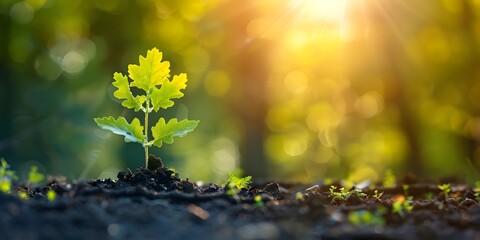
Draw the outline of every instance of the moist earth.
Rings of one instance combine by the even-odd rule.
[[[413,178],[407,178],[391,187],[372,185],[345,190],[343,195],[339,194],[342,185],[338,182],[326,184],[321,181],[310,184],[279,182],[254,182],[245,189],[230,191],[228,185],[201,184],[180,178],[178,174],[164,166],[159,159],[151,155],[149,160],[151,168],[119,172],[117,180],[105,179],[73,182],[58,178],[50,179],[46,185],[34,187],[27,184],[17,184],[12,194],[0,193],[0,239],[12,240],[33,239],[319,239],[480,239],[480,208],[478,194],[468,185],[458,182],[451,182],[450,192],[446,194],[438,188],[438,183],[419,182]],[[14,193],[22,190],[28,193],[29,198],[23,201]],[[45,195],[50,190],[54,190],[58,197],[50,202]]]

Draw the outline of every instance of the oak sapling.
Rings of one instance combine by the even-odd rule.
[[[114,81],[112,85],[118,89],[112,94],[121,101],[121,105],[136,112],[140,110],[144,112],[144,125],[142,126],[138,118],[134,118],[130,123],[123,117],[115,118],[110,116],[101,118],[94,118],[95,121],[101,129],[109,130],[116,134],[124,136],[125,142],[136,142],[141,143],[145,151],[145,166],[148,170],[148,148],[153,145],[159,147],[164,143],[170,144],[174,142],[173,137],[182,137],[195,129],[199,122],[196,120],[183,120],[179,121],[175,118],[166,121],[162,116],[151,129],[153,140],[149,140],[149,114],[153,111],[157,112],[161,109],[166,109],[174,105],[173,99],[180,98],[185,95],[180,91],[186,88],[187,74],[183,73],[176,75],[170,81],[170,64],[167,60],[162,62],[162,53],[156,48],[147,51],[146,57],[139,56],[139,65],[131,64],[128,67],[128,78],[127,76],[117,72],[113,75]],[[143,95],[134,95],[131,90],[132,86],[142,91]]]

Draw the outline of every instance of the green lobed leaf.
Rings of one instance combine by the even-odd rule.
[[[113,77],[115,81],[114,80],[113,85],[118,89],[113,93],[116,98],[120,100],[124,100],[121,104],[125,107],[131,109],[133,108],[135,111],[139,111],[141,108],[147,97],[143,96],[138,96],[134,97],[131,92],[127,76],[124,76],[123,74],[116,72]]]
[[[173,137],[183,137],[188,133],[194,130],[197,125],[198,125],[199,121],[195,120],[187,120],[187,119],[177,122],[176,118],[171,119],[166,123],[164,118],[160,118],[156,125],[152,129],[152,135],[154,138],[153,146],[161,147],[163,142],[170,144],[174,142]]]
[[[184,96],[181,90],[186,88],[187,76],[184,72],[183,74],[173,76],[173,81],[165,80],[160,89],[156,88],[153,89],[151,96],[152,105],[155,111],[157,111],[161,108],[165,109],[174,105],[174,102],[170,99],[176,98],[180,98]]]
[[[95,122],[103,129],[112,131],[113,133],[124,136],[125,142],[138,142],[142,143],[144,140],[143,130],[145,128],[140,124],[140,120],[138,118],[134,118],[130,124],[124,117],[119,117],[117,120],[112,117],[104,117],[102,118],[94,118]]]
[[[130,86],[133,86],[148,92],[156,86],[163,84],[164,80],[169,77],[170,68],[170,63],[167,61],[161,62],[162,58],[162,53],[156,48],[147,51],[146,57],[140,56],[139,59],[139,65],[130,64],[128,67],[129,77],[133,80]]]

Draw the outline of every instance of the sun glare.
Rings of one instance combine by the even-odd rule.
[[[342,25],[346,13],[348,0],[293,0],[293,3],[299,11],[302,16],[301,17],[310,21],[318,21],[326,23]]]

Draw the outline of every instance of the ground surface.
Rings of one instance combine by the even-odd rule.
[[[480,239],[480,207],[474,190],[463,184],[453,183],[448,194],[439,190],[436,184],[419,182],[408,178],[397,186],[366,188],[361,192],[348,190],[340,191],[341,186],[335,183],[325,185],[320,183],[306,185],[271,182],[253,184],[235,194],[227,194],[227,188],[213,184],[200,186],[182,178],[160,165],[155,171],[140,169],[133,172],[119,172],[117,181],[103,180],[72,182],[56,179],[41,187],[16,186],[16,190],[23,189],[28,192],[29,200],[21,200],[14,194],[0,194],[0,239],[189,239]],[[49,202],[45,196],[50,188],[57,192],[57,199]],[[408,203],[408,196],[412,197],[412,202]],[[330,192],[332,184],[337,187]]]

